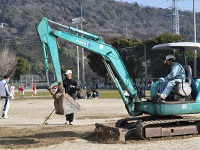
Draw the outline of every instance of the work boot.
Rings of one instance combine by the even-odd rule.
[[[152,100],[152,103],[157,104],[161,102],[161,103],[165,101],[165,98],[163,94],[157,93],[157,97],[156,95],[155,99]]]
[[[69,122],[69,125],[73,125],[74,123],[73,122]]]
[[[2,119],[8,119],[10,117],[8,115],[4,115],[3,117],[2,115]]]
[[[163,94],[157,93],[158,99],[157,97],[158,102],[164,102],[165,100],[165,96]]]

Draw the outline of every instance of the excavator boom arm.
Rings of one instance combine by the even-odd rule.
[[[52,87],[62,81],[61,75],[61,71],[58,53],[58,48],[56,40],[58,37],[63,39],[82,47],[87,49],[102,56],[103,61],[108,72],[114,84],[118,89],[127,109],[130,115],[135,115],[134,104],[136,102],[141,102],[137,95],[137,92],[134,87],[130,77],[116,49],[110,45],[105,43],[102,39],[102,38],[97,36],[75,28],[65,26],[68,30],[70,32],[66,32],[58,30],[52,30],[48,23],[49,22],[54,23],[56,22],[50,21],[46,18],[43,18],[39,25],[37,29],[43,46],[43,51],[45,67],[46,71],[48,71],[48,63],[47,50],[49,50],[49,52],[54,69],[56,77],[56,81],[50,86]],[[128,93],[130,95],[129,98],[126,97],[122,89],[121,83],[122,84],[124,88]],[[61,24],[55,23],[59,26]],[[116,73],[117,77],[114,77]],[[79,35],[76,34],[79,33]]]

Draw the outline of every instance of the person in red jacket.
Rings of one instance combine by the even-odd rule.
[[[31,96],[36,96],[37,94],[37,89],[36,84],[33,84],[33,95]]]
[[[24,98],[24,87],[23,86],[19,86],[18,91],[22,93],[21,94],[20,98]]]

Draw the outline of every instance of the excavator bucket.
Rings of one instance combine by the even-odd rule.
[[[83,110],[83,109],[69,94],[65,93],[62,94],[58,96],[57,95],[54,101],[55,110],[55,114],[64,115],[65,115],[77,112]]]
[[[132,131],[125,129],[121,128],[113,127],[106,125],[98,123],[95,124],[96,127],[93,133],[94,138],[95,137],[99,137],[97,138],[103,140],[101,141],[106,141],[110,140],[115,141],[125,142],[126,140],[126,138]]]
[[[65,115],[77,112],[83,110],[83,109],[69,94],[65,93],[63,88],[62,84],[59,84],[57,92],[54,92],[50,86],[47,90],[52,94],[50,95],[53,95],[54,100],[55,114],[64,115]]]

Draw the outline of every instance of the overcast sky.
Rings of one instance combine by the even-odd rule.
[[[117,1],[122,1],[132,3],[137,2],[139,5],[148,6],[162,8],[171,8],[172,4],[172,0],[119,0]],[[180,10],[186,10],[193,11],[193,0],[179,0],[177,3],[178,6]],[[200,0],[195,0],[196,7],[195,7],[197,12],[200,12]]]

